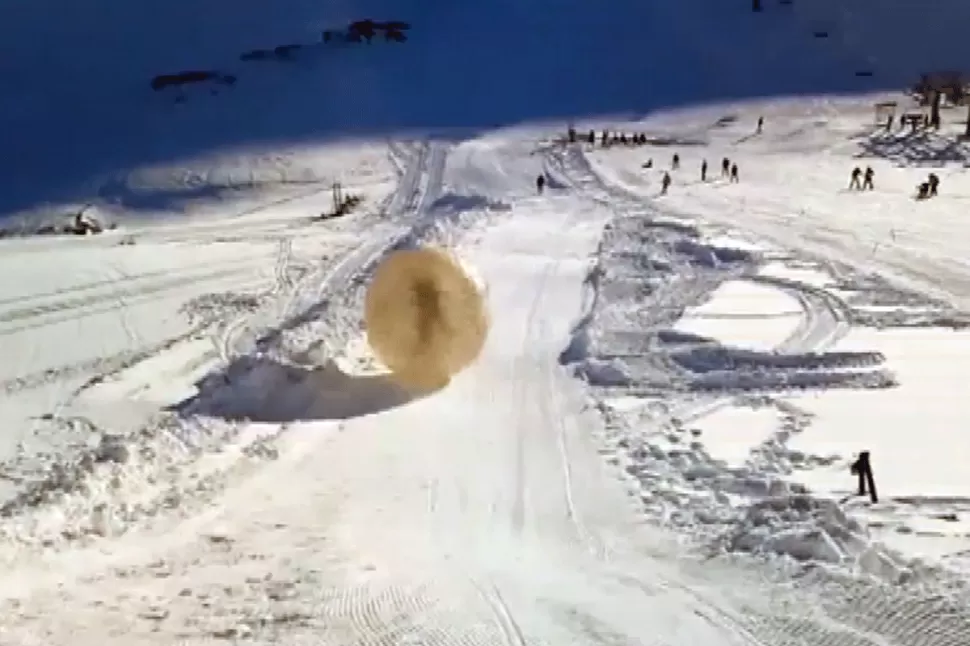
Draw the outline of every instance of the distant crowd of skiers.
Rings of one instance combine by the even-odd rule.
[[[606,147],[613,145],[628,145],[632,146],[645,145],[649,143],[646,133],[635,133],[628,135],[624,133],[612,133],[607,130],[603,130],[600,134],[600,142],[601,146]],[[577,133],[574,127],[568,127],[567,136],[569,143],[575,143],[579,141],[584,141],[589,143],[595,145],[596,141],[596,135],[595,130],[591,130],[584,135]],[[756,133],[761,134],[764,123],[764,118],[759,116],[756,127]]]
[[[600,133],[600,142],[603,147],[619,144],[636,146],[649,144],[646,133],[636,133],[628,135],[624,133],[613,133],[605,130]],[[850,175],[849,190],[874,190],[874,180],[875,172],[871,166],[866,166],[864,170],[858,167],[853,168]],[[925,199],[938,195],[940,179],[935,173],[930,173],[926,181],[917,186],[917,199]],[[721,177],[732,183],[739,183],[739,167],[726,157],[721,160]],[[663,171],[660,194],[665,196],[672,184],[671,171],[680,170],[681,162],[679,154],[673,153],[670,171]],[[571,126],[568,131],[568,138],[571,143],[583,140],[595,145],[597,139],[595,131],[591,130],[585,135],[578,134]],[[700,182],[708,182],[708,163],[706,159],[702,159],[700,167]],[[541,175],[536,180],[538,193],[542,193],[546,182],[545,177]],[[764,117],[758,117],[755,134],[762,134],[764,123]],[[646,169],[653,169],[653,160],[649,159],[641,166]]]
[[[721,178],[727,178],[730,183],[739,183],[740,179],[738,165],[726,157],[721,160]],[[665,171],[661,180],[661,195],[666,195],[672,183],[672,178],[669,171]],[[702,159],[700,167],[700,176],[701,182],[708,182],[708,164],[707,159]],[[681,163],[679,154],[674,153],[672,158],[671,167],[671,171],[676,171],[680,169]],[[764,118],[759,116],[756,126],[756,134],[761,134],[764,124]],[[653,167],[653,160],[649,159],[642,166],[648,169]],[[620,138],[621,144],[624,139],[621,134]]]
[[[726,157],[721,160],[721,177],[728,179],[730,183],[739,183],[739,169],[737,163],[733,163],[729,158]],[[669,171],[665,171],[662,177],[660,195],[666,195],[672,183],[672,179]],[[702,182],[708,182],[708,163],[706,159],[703,159],[700,167],[700,176]],[[672,158],[671,171],[675,171],[680,169],[680,159],[679,154],[675,153]],[[650,159],[642,165],[645,168],[653,168],[653,160]]]
[[[867,166],[864,171],[859,166],[852,169],[850,176],[849,190],[874,190],[874,171],[871,166]],[[938,176],[934,173],[929,173],[926,181],[920,183],[917,187],[916,200],[922,200],[927,199],[938,195],[940,180]]]

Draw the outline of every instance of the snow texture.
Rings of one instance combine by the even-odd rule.
[[[874,102],[893,100],[901,111],[921,110],[903,90],[925,72],[960,66],[968,7],[952,0],[917,15],[902,0],[765,1],[763,11],[710,0],[621,2],[603,13],[583,3],[441,2],[124,3],[107,0],[84,6],[41,0],[0,8],[3,43],[0,233],[0,643],[87,646],[201,644],[612,646],[962,646],[970,633],[970,487],[966,478],[970,301],[965,208],[970,189],[963,108],[944,108],[942,129],[911,132],[874,123]],[[454,253],[487,297],[492,326],[482,356],[441,391],[419,398],[398,388],[367,347],[362,312],[368,280],[388,251],[435,245]],[[322,42],[321,33],[365,17],[411,22],[407,42]],[[156,74],[210,68],[236,81],[152,91]],[[871,451],[880,500],[859,496],[850,466],[860,451]],[[876,171],[874,191],[848,190],[849,171],[869,165]],[[941,178],[939,196],[914,201],[914,188],[931,171]],[[336,190],[361,199],[348,214],[331,218]],[[644,134],[639,145],[601,144],[601,132]],[[66,235],[76,215],[105,229],[90,235]],[[739,183],[720,177],[722,157],[739,165]],[[568,126],[597,140],[567,142]]]

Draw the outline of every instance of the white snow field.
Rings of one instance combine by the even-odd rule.
[[[764,10],[709,0],[622,2],[598,12],[587,3],[304,1],[265,3],[97,1],[92,7],[42,0],[0,8],[0,90],[0,501],[0,643],[86,646],[200,644],[506,646],[963,646],[970,638],[970,386],[970,240],[965,108],[946,108],[940,132],[884,132],[874,122],[874,102],[896,100],[921,73],[964,65],[965,2],[941,0],[923,14],[901,0],[764,1]],[[481,357],[442,391],[416,399],[396,386],[368,350],[361,318],[368,278],[387,252],[423,243],[449,247],[483,279],[493,326]],[[412,22],[406,43],[322,44],[319,33],[364,17]],[[236,83],[153,93],[152,76],[213,68]],[[97,236],[34,235],[80,211],[113,227]],[[580,131],[646,133],[643,146],[567,143],[567,122]],[[860,451],[871,451],[879,502],[859,496],[849,466]],[[344,217],[328,219],[334,182],[363,202]],[[243,61],[243,51],[298,43],[291,58]],[[874,191],[848,191],[849,171],[856,165],[875,169]],[[940,195],[917,203],[913,188],[932,171],[941,176]],[[682,162],[666,195],[658,188],[675,152]],[[738,184],[719,175],[723,156],[739,165]]]
[[[664,398],[661,428],[649,444],[662,450],[686,450],[691,459],[675,472],[694,481],[695,494],[707,498],[711,481],[744,481],[729,486],[748,490],[752,473],[758,473],[759,496],[807,490],[846,503],[851,517],[868,523],[869,533],[855,528],[841,538],[818,534],[814,522],[798,529],[824,541],[825,560],[842,563],[865,559],[874,538],[900,554],[881,554],[877,570],[885,573],[889,557],[891,578],[910,575],[907,557],[916,556],[957,569],[967,569],[970,543],[967,521],[970,486],[965,467],[970,446],[961,436],[970,414],[962,359],[967,348],[967,266],[963,259],[963,204],[969,188],[963,159],[926,161],[945,180],[948,192],[923,205],[913,200],[914,187],[930,171],[918,161],[900,163],[872,149],[910,150],[906,135],[865,134],[877,97],[869,97],[829,102],[826,115],[804,114],[796,103],[721,107],[703,114],[680,115],[682,121],[636,124],[658,138],[692,138],[698,143],[681,151],[681,170],[673,172],[670,193],[657,199],[655,209],[671,218],[688,213],[702,220],[716,245],[743,249],[761,259],[712,293],[710,299],[646,335],[650,355],[662,348],[688,376],[688,390],[717,391],[716,410],[683,413]],[[576,170],[602,181],[602,189],[627,196],[655,196],[659,179],[676,147],[646,147],[638,149],[598,150],[587,154],[589,165]],[[765,540],[774,533],[788,540],[792,527],[752,527],[748,511],[731,498],[704,511],[702,524],[743,523],[743,536],[732,535],[749,549],[790,552],[790,545]],[[856,485],[848,464],[864,449],[872,452],[881,500],[875,505],[853,497]],[[847,192],[849,170],[858,163],[874,166],[876,191]],[[702,159],[717,167],[724,156],[739,164],[741,181],[733,185],[714,171],[705,183],[699,179]],[[741,115],[736,126],[702,127],[727,115]],[[757,246],[732,242],[740,231],[761,241]],[[697,523],[698,510],[691,501],[686,517],[676,522]],[[751,137],[757,117],[766,116],[765,132]],[[661,168],[644,170],[641,163],[652,156]],[[962,122],[934,137],[945,141]],[[649,372],[638,388],[660,377]],[[785,356],[764,353],[785,348]],[[863,132],[853,140],[844,133]]]

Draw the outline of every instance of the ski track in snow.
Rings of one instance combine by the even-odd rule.
[[[135,531],[89,553],[90,559],[21,580],[8,593],[23,599],[4,610],[21,617],[11,637],[122,639],[126,643],[166,643],[172,639],[286,638],[289,643],[393,643],[407,636],[425,644],[476,644],[614,643],[656,634],[658,644],[685,632],[705,642],[720,635],[724,644],[753,644],[727,615],[719,615],[681,584],[631,578],[619,561],[634,554],[622,542],[628,517],[622,497],[616,495],[583,428],[572,426],[576,391],[555,361],[558,345],[579,305],[573,287],[585,271],[606,215],[601,208],[578,210],[562,199],[532,216],[546,218],[561,237],[556,259],[545,258],[548,235],[536,236],[533,224],[516,217],[496,225],[465,252],[492,280],[494,308],[517,314],[496,324],[484,361],[457,380],[450,391],[383,415],[290,430],[277,445],[278,459],[225,493],[223,503],[189,516],[169,533],[142,536]],[[652,596],[675,623],[659,624],[632,609]],[[67,604],[62,621],[32,622],[34,604]],[[366,460],[393,483],[397,496],[387,499],[384,486],[356,467]],[[454,431],[470,405],[495,423]],[[314,467],[320,449],[337,458],[330,469],[322,473]],[[496,244],[507,238],[517,239],[521,252],[510,258]],[[611,551],[590,548],[604,529],[610,532]],[[418,442],[426,453],[401,454],[395,444]],[[295,489],[282,490],[267,486],[285,472]],[[575,470],[582,470],[585,500],[575,500]],[[118,595],[117,576],[135,596]],[[285,547],[276,543],[282,529],[290,531]],[[530,305],[509,310],[502,304],[524,301]],[[435,489],[433,499],[419,493],[425,486]],[[373,257],[363,252],[357,268]],[[68,586],[46,587],[58,579]]]
[[[233,259],[223,270],[209,262],[198,268],[207,270],[173,276],[167,270],[84,284],[76,290],[64,290],[45,295],[10,300],[3,322],[23,322],[20,328],[4,330],[10,333],[60,321],[49,315],[64,313],[64,320],[132,306],[168,289],[174,293],[189,283],[198,283],[201,295],[198,303],[188,303],[188,313],[199,321],[185,332],[156,344],[131,351],[8,379],[3,384],[8,395],[50,384],[54,380],[78,377],[85,379],[41,422],[52,424],[59,443],[67,436],[67,449],[46,465],[38,464],[30,452],[16,456],[24,466],[8,465],[5,477],[20,479],[17,469],[29,469],[18,493],[3,504],[4,515],[16,514],[23,506],[39,504],[62,492],[76,492],[80,481],[105,455],[105,441],[114,447],[123,441],[115,428],[99,428],[99,422],[71,412],[72,404],[91,389],[119,379],[130,390],[150,387],[150,381],[138,386],[138,379],[158,380],[150,368],[155,364],[169,372],[181,354],[186,354],[180,376],[203,372],[220,365],[230,369],[239,358],[254,350],[258,340],[266,351],[266,338],[277,322],[297,328],[321,314],[321,306],[377,261],[390,248],[428,231],[433,215],[424,215],[425,221],[413,221],[415,213],[423,213],[438,193],[447,150],[444,144],[423,142],[390,148],[405,170],[395,191],[378,206],[381,216],[370,236],[357,236],[336,256],[323,256],[310,271],[302,268],[294,280],[292,235],[279,236],[273,263],[273,281],[255,294],[224,297],[204,291],[220,277],[233,277],[239,265],[244,269],[253,259]],[[152,445],[172,434],[176,445],[192,454],[200,448],[197,441],[185,442],[187,436],[162,415],[137,414],[138,432],[126,431],[137,447],[145,441]],[[239,236],[249,233],[244,226],[217,227],[203,224],[194,226],[206,234]],[[218,444],[232,438],[232,429],[203,432]],[[199,341],[209,334],[213,351],[198,351]],[[66,526],[61,529],[68,538],[84,533],[82,529]],[[254,440],[266,441],[263,433],[254,438],[243,436],[239,451]],[[85,506],[82,484],[79,499],[66,506]],[[178,238],[177,231],[174,236],[163,233],[159,237],[166,243]],[[54,527],[46,527],[46,534],[59,533],[56,520]],[[305,198],[322,193],[327,189],[318,189]],[[147,474],[135,473],[135,480],[143,479]],[[334,236],[340,250],[340,233]],[[295,329],[296,334],[306,334],[307,330]],[[107,308],[95,309],[102,302]]]
[[[597,12],[578,2],[535,13],[530,3],[368,4],[368,15],[413,21],[406,43],[324,44],[319,35],[360,17],[356,3],[200,6],[177,2],[93,12],[43,1],[5,9],[9,58],[4,69],[8,215],[0,232],[0,645],[155,646],[218,644],[360,646],[960,646],[970,643],[970,488],[965,487],[965,370],[970,348],[970,268],[965,259],[970,149],[961,137],[965,108],[943,105],[943,127],[910,130],[872,123],[873,101],[894,100],[902,113],[923,109],[901,91],[921,74],[961,66],[970,4],[944,1],[919,14],[903,0],[778,0],[757,9],[709,0],[635,3]],[[426,243],[453,248],[481,280],[492,320],[482,356],[439,392],[416,398],[390,381],[368,347],[361,315],[368,281],[388,252]],[[232,74],[232,89],[198,84],[177,98],[147,90],[153,74],[201,65]],[[856,496],[849,457],[872,448],[881,501]],[[26,236],[62,225],[78,209],[111,226],[97,237]],[[726,155],[741,166],[741,182],[695,177],[698,162]],[[346,217],[321,221],[335,181],[363,203]],[[854,165],[876,168],[873,191],[846,191],[843,180]],[[940,196],[913,202],[911,190],[930,171],[942,177]],[[599,143],[603,130],[649,134],[638,146]],[[662,197],[656,191],[665,163],[673,152],[683,157]],[[592,146],[566,143],[566,126],[598,135]],[[239,51],[281,44],[273,61]],[[415,139],[364,140],[428,128]]]
[[[813,499],[804,489],[774,480],[770,471],[726,472],[693,444],[678,448],[683,440],[673,437],[720,407],[745,401],[778,406],[794,427],[778,431],[780,444],[804,422],[805,412],[771,396],[791,389],[836,387],[881,388],[894,384],[891,374],[879,369],[883,359],[879,353],[826,353],[860,316],[835,293],[800,281],[757,273],[757,266],[731,270],[731,262],[719,263],[720,278],[698,279],[700,294],[678,281],[671,292],[656,284],[635,313],[639,336],[664,335],[664,326],[676,321],[685,308],[711,294],[722,281],[740,279],[773,287],[791,295],[801,305],[801,320],[788,337],[773,347],[771,364],[788,373],[808,370],[806,379],[766,379],[764,374],[748,375],[749,384],[740,381],[734,365],[714,385],[714,396],[686,395],[671,387],[671,362],[626,352],[611,353],[609,339],[595,338],[615,322],[609,309],[630,307],[628,288],[612,303],[608,293],[629,277],[616,274],[615,258],[650,258],[641,271],[676,268],[674,275],[682,281],[692,270],[664,255],[678,244],[646,237],[611,249],[610,229],[624,230],[624,222],[676,232],[691,240],[700,233],[694,224],[664,212],[644,198],[612,186],[591,169],[579,146],[549,152],[550,171],[558,180],[617,212],[587,280],[592,287],[587,315],[574,331],[573,343],[561,359],[589,382],[607,423],[607,443],[617,448],[610,461],[627,470],[649,516],[700,539],[705,550],[792,555],[796,560],[769,559],[778,570],[761,584],[771,590],[780,582],[790,589],[782,572],[798,581],[793,587],[827,595],[818,615],[806,624],[794,619],[781,635],[773,634],[768,643],[876,643],[895,643],[898,639],[941,644],[956,643],[968,622],[957,596],[963,586],[949,574],[927,564],[899,562],[898,555],[858,546],[859,527],[831,502]],[[829,559],[824,547],[811,545],[819,528],[844,543],[837,549],[856,550],[867,574],[901,584],[900,573],[914,578],[891,594],[876,583],[879,592],[865,590],[867,585],[818,564]],[[631,427],[631,417],[611,408],[610,401],[647,396],[647,412],[636,419],[640,428]],[[633,358],[648,361],[646,375],[626,370],[603,370],[602,361]],[[850,370],[844,386],[811,375],[814,370]],[[949,618],[929,636],[920,634],[935,613]],[[896,607],[901,619],[883,624],[882,603]],[[765,500],[748,509],[734,501],[737,494]],[[703,238],[681,248],[717,254],[717,246],[704,250]],[[754,633],[787,623],[776,618],[753,626]],[[650,436],[655,434],[672,438],[665,450]],[[675,342],[696,343],[698,339],[674,333]],[[664,354],[662,345],[653,344],[644,354]],[[762,264],[756,253],[742,262]],[[646,388],[630,384],[640,381],[652,384]],[[601,360],[589,366],[589,355]],[[881,594],[894,600],[876,601]],[[739,250],[729,249],[736,261]],[[768,441],[766,451],[776,450]]]
[[[651,206],[607,192],[570,151],[543,153],[542,164],[563,186],[530,198],[502,185],[524,167],[501,143],[458,144],[450,172],[444,164],[450,145],[431,143],[403,166],[399,187],[384,205],[391,216],[364,241],[350,246],[336,262],[321,262],[295,280],[288,278],[289,244],[278,241],[268,297],[213,336],[222,358],[191,403],[133,444],[130,460],[90,475],[86,490],[8,520],[4,595],[5,637],[18,643],[195,644],[221,642],[373,645],[399,643],[529,646],[701,643],[730,646],[958,646],[966,622],[945,597],[925,597],[822,571],[765,569],[755,562],[697,553],[644,521],[636,482],[602,460],[609,436],[584,387],[559,365],[596,348],[591,335],[616,299],[611,254],[654,253],[675,282],[655,285],[644,328],[661,330],[728,280],[752,281],[790,292],[802,308],[801,324],[778,346],[784,355],[830,346],[847,324],[841,301],[823,290],[753,272],[751,258],[736,254],[721,265],[709,261],[718,253],[681,224],[659,219]],[[444,237],[485,277],[494,323],[481,359],[440,393],[380,412],[346,419],[268,423],[226,422],[210,415],[212,402],[246,398],[253,384],[280,398],[320,371],[259,374],[260,356],[318,361],[326,357],[368,363],[351,351],[361,332],[355,314],[367,273],[389,248]],[[722,397],[673,390],[684,403],[677,415],[698,414]],[[443,186],[464,198],[463,176],[490,199],[436,200]],[[675,374],[674,362],[650,363],[646,375]],[[488,206],[463,211],[463,203]]]

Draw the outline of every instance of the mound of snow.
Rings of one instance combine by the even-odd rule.
[[[590,269],[584,279],[583,285],[584,313],[573,326],[570,337],[570,341],[566,348],[560,353],[559,360],[561,366],[584,361],[591,355],[591,327],[594,321],[599,300],[600,282],[603,275],[603,269],[598,259]],[[597,251],[597,259],[602,255],[602,242]]]
[[[511,206],[506,203],[499,200],[493,200],[485,196],[479,195],[467,195],[450,192],[446,192],[435,200],[432,205],[432,210],[446,210],[456,212],[478,210],[476,211],[489,210],[494,210],[507,211],[511,210]]]
[[[589,357],[577,363],[573,366],[574,375],[584,380],[591,385],[605,387],[627,386],[635,382],[630,375],[626,365],[619,359],[604,360]]]
[[[675,243],[674,249],[679,253],[693,258],[695,264],[701,265],[710,268],[717,268],[727,265],[752,262],[757,258],[752,252],[734,247],[726,246],[719,246],[701,241],[684,238]]]
[[[911,576],[911,571],[900,557],[889,550],[872,542],[865,527],[857,521],[849,517],[836,501],[817,498],[807,494],[771,496],[752,504],[738,520],[725,538],[728,549],[753,553],[783,555],[798,561],[818,562],[849,567],[885,580],[902,582]]]

